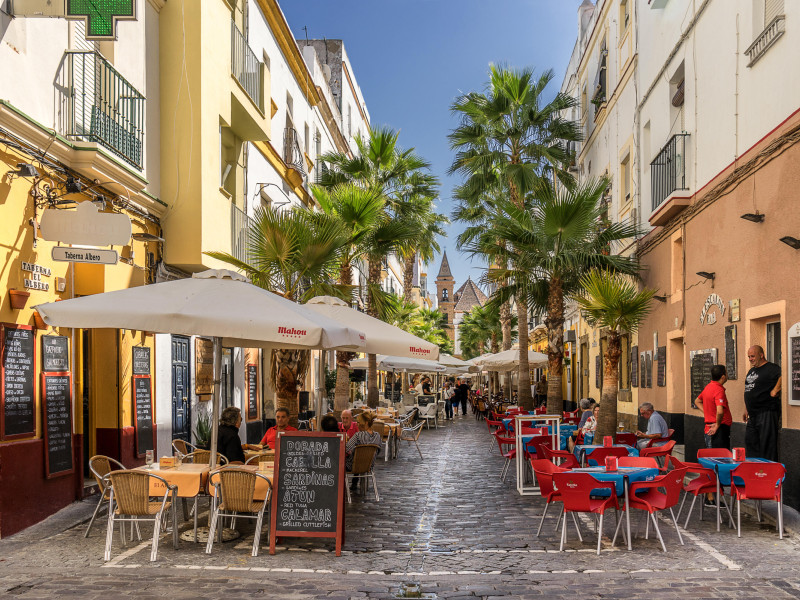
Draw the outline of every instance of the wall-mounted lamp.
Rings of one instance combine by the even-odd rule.
[[[133,233],[132,238],[137,241],[146,242],[164,242],[164,239],[160,237],[150,233]]]
[[[740,216],[742,219],[757,223],[763,222],[765,218],[764,214],[756,212],[757,213],[746,213]]]
[[[713,290],[715,277],[715,272],[712,272],[700,271],[695,273],[704,279],[711,280],[711,286]]]
[[[666,303],[667,297],[666,295],[655,295],[651,297],[659,302]]]
[[[32,164],[24,163],[18,163],[16,171],[9,171],[7,174],[12,180],[14,176],[19,177],[28,177],[33,178],[38,177],[39,174],[37,169]]]
[[[800,239],[790,236],[785,236],[781,238],[780,237],[780,241],[786,244],[796,250],[800,248]]]

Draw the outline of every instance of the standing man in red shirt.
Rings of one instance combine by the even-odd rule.
[[[705,423],[705,447],[710,448],[721,448],[730,449],[730,431],[732,423],[732,417],[729,407],[724,385],[727,380],[727,374],[725,365],[712,365],[711,370],[711,382],[706,386],[697,399],[697,403],[702,404]]]

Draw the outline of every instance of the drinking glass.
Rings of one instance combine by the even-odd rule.
[[[147,450],[146,453],[145,461],[147,466],[151,467],[154,462],[154,454],[153,450]]]
[[[618,425],[619,431],[622,432],[624,428],[624,426],[623,422],[619,422]]]

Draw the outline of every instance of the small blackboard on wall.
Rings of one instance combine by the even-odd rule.
[[[660,387],[666,387],[666,346],[662,346],[657,348],[657,385]]]
[[[733,324],[725,327],[724,340],[725,363],[728,380],[737,380],[737,334],[736,325]]]
[[[646,388],[653,388],[652,382],[653,364],[653,351],[646,351]]]
[[[706,386],[711,380],[711,367],[716,364],[717,354],[717,349],[706,349],[708,350],[694,351],[690,351],[690,366],[691,402],[694,407],[697,398]]]
[[[247,416],[248,420],[257,420],[259,415],[258,410],[258,367],[255,365],[247,365],[246,369],[247,375],[247,396],[248,400],[247,409]]]
[[[35,352],[34,333],[32,327],[20,325],[3,325],[0,340],[0,405],[0,431],[3,439],[13,439],[31,436],[35,433],[35,380],[34,376]]]
[[[73,456],[72,415],[71,416],[72,397],[71,377],[69,373],[54,374],[50,373],[42,373],[42,402],[45,448],[45,465],[47,479],[70,474],[74,472]]]
[[[632,346],[631,351],[630,358],[631,362],[630,366],[631,382],[631,387],[639,387],[639,361],[638,346]]]
[[[788,329],[788,340],[790,388],[788,399],[789,403],[795,405],[800,404],[800,323],[797,323]]]
[[[69,371],[68,337],[60,336],[47,335],[41,337],[42,347],[42,372],[64,373]]]
[[[141,457],[145,455],[146,451],[154,449],[153,421],[152,404],[152,394],[151,377],[143,375],[135,375],[132,379],[135,433],[135,440],[137,456]]]
[[[133,368],[133,375],[151,375],[150,358],[150,348],[142,346],[135,346],[132,348]]]
[[[345,478],[345,447],[343,434],[318,432],[292,432],[279,434],[276,445],[276,451],[271,514],[270,555],[275,553],[276,536],[335,538],[337,556],[341,555],[344,521],[343,506]]]

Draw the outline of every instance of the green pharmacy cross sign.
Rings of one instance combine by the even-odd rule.
[[[66,17],[72,19],[83,19],[86,23],[86,40],[116,40],[116,25],[119,20],[136,20],[136,6],[137,0],[67,0],[66,7]]]

